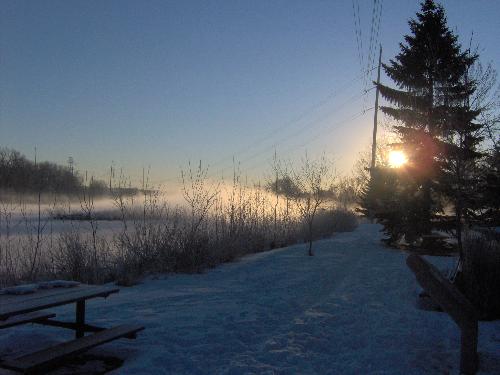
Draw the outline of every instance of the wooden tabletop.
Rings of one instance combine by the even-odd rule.
[[[0,295],[0,320],[5,320],[9,317],[22,314],[71,303],[98,297],[106,297],[111,294],[119,292],[119,288],[106,286],[100,286],[81,284],[74,287],[62,288],[40,289],[33,293],[21,295],[12,295],[8,294]]]

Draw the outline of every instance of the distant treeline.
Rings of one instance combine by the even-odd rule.
[[[24,193],[29,194],[41,192],[42,193],[54,193],[72,195],[80,194],[85,188],[88,193],[95,195],[105,195],[110,193],[109,188],[104,181],[91,178],[90,181],[85,182],[78,172],[69,167],[50,162],[36,162],[28,159],[18,151],[6,148],[0,148],[0,189],[4,191],[10,191],[16,193]],[[132,188],[127,188],[121,193],[130,194],[134,194],[138,193],[138,189]]]

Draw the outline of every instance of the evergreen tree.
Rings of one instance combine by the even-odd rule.
[[[484,137],[480,136],[483,124],[474,122],[481,110],[471,110],[469,103],[469,98],[475,88],[474,82],[469,81],[466,72],[461,86],[460,83],[453,94],[448,105],[447,119],[444,123],[442,138],[444,153],[441,159],[440,192],[453,204],[454,212],[454,225],[459,250],[462,257],[462,220],[470,221],[475,217],[475,213],[481,204],[478,194],[478,186],[480,178],[478,162],[483,155],[479,150],[479,146]],[[466,64],[471,64],[470,59]]]
[[[452,201],[457,211],[457,229],[460,225],[461,217],[465,204],[464,199],[467,195],[463,189],[467,180],[465,170],[479,155],[474,151],[480,139],[473,136],[478,126],[472,122],[479,112],[470,110],[467,101],[474,91],[474,82],[467,79],[467,70],[477,58],[462,51],[457,38],[447,27],[444,9],[430,0],[426,0],[421,6],[421,11],[417,14],[417,18],[409,21],[411,34],[404,37],[405,43],[400,44],[401,52],[387,64],[383,65],[385,72],[396,83],[397,88],[379,85],[380,93],[392,106],[381,106],[382,111],[397,120],[397,124],[393,128],[400,139],[399,147],[403,149],[409,159],[405,169],[405,187],[399,190],[407,193],[397,196],[404,201],[399,205],[410,212],[396,219],[403,221],[397,224],[409,233],[413,227],[412,237],[415,238],[431,232],[442,212],[441,198],[443,194]]]
[[[480,168],[481,171],[478,188],[479,192],[479,203],[482,210],[480,219],[484,223],[492,227],[496,227],[500,226],[500,194],[498,193],[500,190],[500,144],[496,143]]]
[[[383,231],[388,237],[385,241],[392,245],[398,244],[402,240],[411,245],[415,243],[425,229],[425,224],[421,219],[423,212],[423,197],[420,189],[407,169],[402,169],[390,168],[386,166],[381,166],[372,170],[370,181],[362,193],[361,202],[362,207],[360,211],[368,217],[373,216],[384,226]]]

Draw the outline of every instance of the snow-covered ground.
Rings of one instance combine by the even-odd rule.
[[[123,367],[115,370],[115,374],[439,374],[458,373],[459,357],[459,329],[446,314],[419,310],[415,306],[419,288],[413,276],[405,264],[405,254],[381,246],[378,225],[363,224],[355,232],[342,234],[315,243],[316,256],[308,258],[304,244],[250,256],[202,274],[161,276],[130,288],[123,288],[118,295],[88,303],[88,321],[96,324],[109,325],[131,322],[143,324],[146,328],[135,340],[120,340],[95,349],[95,353],[119,356],[125,360]],[[24,326],[0,331],[0,358],[15,352],[32,350],[50,342],[70,338],[72,333],[53,328]],[[500,374],[500,322],[480,323],[479,348],[482,374]],[[73,319],[73,308],[55,309],[59,318]],[[433,262],[442,269],[452,265],[452,258],[433,258]]]

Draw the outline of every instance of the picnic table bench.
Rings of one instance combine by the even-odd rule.
[[[99,345],[121,338],[135,338],[137,333],[145,328],[139,325],[121,325],[110,328],[105,328],[87,324],[85,320],[85,304],[86,300],[99,297],[107,297],[112,294],[120,292],[118,288],[105,286],[97,286],[80,284],[70,288],[59,288],[41,289],[29,294],[15,295],[4,294],[0,296],[0,329],[9,328],[21,324],[32,323],[75,330],[75,339],[52,346],[35,352],[4,360],[0,359],[0,367],[23,373],[36,373],[57,366],[63,359],[82,352]],[[44,310],[59,306],[76,303],[75,322],[66,322],[53,319],[56,315]],[[93,334],[85,336],[86,331]]]

